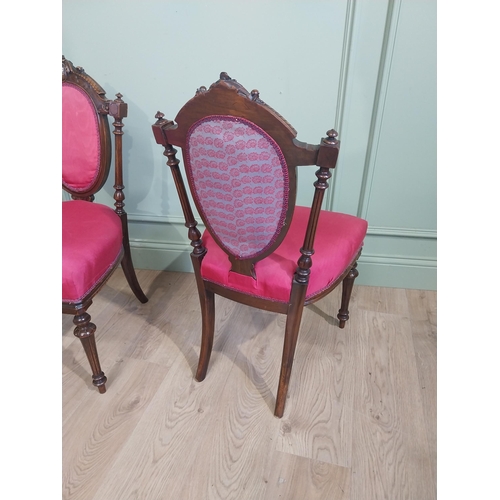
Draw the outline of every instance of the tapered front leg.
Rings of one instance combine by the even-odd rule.
[[[341,307],[339,311],[337,316],[339,320],[339,327],[344,328],[346,322],[349,318],[349,312],[348,308],[353,287],[354,281],[359,274],[356,268],[357,266],[357,261],[351,269],[346,277],[344,278],[342,286],[342,296]]]
[[[279,418],[283,416],[295,352],[298,336],[304,305],[304,301],[307,287],[294,282],[286,323],[284,343],[280,376],[274,415]]]
[[[199,362],[195,379],[202,382],[205,379],[211,354],[213,345],[215,322],[215,297],[213,292],[204,289],[199,291],[202,319],[202,336]]]
[[[93,385],[96,386],[101,394],[106,392],[105,384],[107,379],[100,366],[95,339],[95,335],[96,326],[90,321],[91,319],[90,315],[84,310],[80,310],[74,317],[73,322],[76,326],[73,334],[80,339],[91,367],[92,375]]]
[[[124,274],[130,287],[134,294],[141,303],[145,303],[148,302],[148,298],[144,293],[138,281],[136,273],[133,264],[131,254],[128,231],[127,217],[125,213],[122,217],[122,224],[124,235],[123,241],[124,253],[121,264]]]
[[[122,260],[121,265],[125,276],[130,287],[134,294],[141,303],[145,303],[148,302],[148,298],[144,293],[138,281],[137,276],[134,269],[129,248],[128,253],[126,250]]]

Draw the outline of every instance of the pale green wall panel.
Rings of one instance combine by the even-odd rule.
[[[424,0],[363,0],[311,1],[267,0],[247,2],[224,1],[116,0],[63,0],[63,54],[77,65],[83,66],[106,90],[109,98],[120,91],[129,105],[129,115],[124,121],[124,182],[134,264],[140,268],[191,271],[190,248],[176,191],[161,148],[154,142],[150,128],[159,109],[171,120],[201,85],[209,86],[225,70],[249,89],[259,88],[262,99],[284,116],[298,131],[298,140],[317,144],[328,128],[337,127],[342,143],[338,170],[334,175],[324,208],[366,216],[370,226],[359,268],[358,283],[415,288],[435,288],[436,253],[435,214],[435,68],[435,25],[435,2]],[[312,197],[315,167],[300,170],[298,204],[307,204]],[[113,179],[109,179],[98,200],[113,205]],[[416,147],[428,147],[417,159]]]
[[[124,143],[130,167],[126,172],[127,190],[127,211],[139,214],[182,215],[175,189],[161,155],[161,148],[154,143],[151,128],[156,111],[160,110],[172,120],[181,107],[201,85],[210,86],[224,70],[244,85],[261,90],[261,98],[285,116],[299,132],[299,140],[317,144],[334,122],[347,1],[254,1],[250,4],[231,1],[176,1],[150,0],[145,2],[100,0],[75,1],[65,0],[63,4],[63,54],[76,64],[81,65],[104,86],[109,96],[120,90],[129,106],[129,116],[124,122]],[[315,178],[306,175],[298,201],[308,202]]]
[[[345,57],[342,91],[338,98],[339,115],[338,120],[338,129],[341,147],[338,165],[331,184],[331,189],[327,196],[327,207],[332,210],[357,215],[362,187],[366,159],[371,143],[371,126],[377,94],[377,84],[383,53],[387,14],[390,4],[389,0],[357,0],[349,3],[349,23],[346,30]]]
[[[436,180],[436,3],[429,0],[398,0],[391,3],[388,15],[385,52],[379,76],[379,91],[372,123],[372,139],[368,152],[358,214],[369,221],[370,228],[363,255],[367,278],[381,274],[375,282],[388,286],[437,289],[437,250],[436,213],[437,209]]]
[[[396,13],[397,31],[386,69],[388,79],[383,98],[383,107],[380,111],[380,123],[374,139],[372,162],[372,176],[368,185],[361,215],[367,217],[373,226],[425,229],[436,229],[436,208],[437,204],[436,187],[436,11],[434,2],[423,0],[405,0]]]

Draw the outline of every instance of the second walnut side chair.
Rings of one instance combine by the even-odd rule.
[[[79,66],[62,56],[62,188],[71,195],[71,200],[62,202],[62,313],[74,315],[74,335],[81,340],[92,370],[92,382],[102,394],[106,391],[106,377],[100,365],[95,338],[96,327],[87,311],[95,297],[120,264],[131,290],[142,304],[148,301],[138,281],[132,261],[128,231],[128,221],[124,206],[122,155],[123,118],[127,116],[127,105],[118,93],[115,100],[107,99],[103,88]],[[114,192],[115,209],[101,203],[94,202],[95,194],[104,186],[110,171],[114,145]],[[111,135],[108,116],[113,118],[113,131]]]
[[[184,105],[173,121],[166,120],[159,111],[152,129],[157,143],[162,145],[177,188],[193,250],[191,256],[197,283],[202,315],[202,340],[196,379],[201,382],[206,375],[213,343],[215,323],[215,294],[254,307],[287,315],[280,376],[275,408],[276,417],[283,416],[296,345],[304,306],[321,299],[341,283],[343,287],[341,305],[338,315],[339,327],[343,328],[349,317],[348,307],[353,283],[358,274],[356,267],[367,229],[367,221],[354,216],[320,209],[332,170],[336,165],[340,145],[335,130],[330,130],[317,146],[296,141],[296,131],[276,112],[261,100],[257,90],[250,92],[224,72],[220,77],[208,90],[202,86],[193,98]],[[297,166],[317,165],[314,197],[310,207],[296,206]],[[182,148],[183,162],[191,195],[206,229],[202,235],[197,228],[174,146]]]

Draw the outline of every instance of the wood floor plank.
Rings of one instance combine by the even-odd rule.
[[[437,361],[437,297],[436,292],[416,290],[406,290],[409,308],[418,376],[422,399],[424,416],[433,474],[433,484],[437,489],[437,479],[436,475],[437,467],[437,375],[436,371]]]
[[[335,317],[339,304],[324,299],[313,306],[308,307],[304,312],[291,379],[288,398],[284,416],[280,423],[280,432],[277,444],[277,450],[327,463],[349,467],[351,462],[352,436],[352,396],[353,370],[347,355],[346,344],[350,342],[350,327],[348,322],[345,329],[338,328],[337,321],[325,321],[324,315]]]
[[[185,278],[184,273],[161,273],[156,278],[151,291],[151,300],[140,310],[143,322],[143,328],[141,334],[128,344],[122,355],[136,359],[143,359],[163,365],[167,365],[173,361],[171,354],[172,350],[182,351],[186,343],[192,344],[192,340],[184,332],[189,331],[198,331],[201,327],[201,315],[199,309],[199,300],[196,294],[193,294],[194,281]],[[198,358],[194,348],[190,360],[191,364]],[[178,313],[183,310],[183,314]]]
[[[134,338],[141,333],[142,323],[137,321],[138,311],[145,306],[138,301],[131,290],[120,266],[100,291],[89,309],[92,319],[97,328],[95,334],[98,353],[102,369],[108,378],[106,386],[108,390],[115,382],[114,372],[119,371],[124,356],[120,354],[123,350],[122,343],[126,346],[127,338]],[[63,424],[87,398],[99,393],[92,383],[90,366],[80,341],[73,334],[72,315],[63,315],[63,354],[62,358],[63,386]],[[149,294],[149,287],[157,275],[158,271],[140,270],[139,281],[145,293]]]
[[[217,460],[210,462],[207,472],[210,487],[207,498],[260,499],[265,494],[269,471],[272,469],[273,446],[276,440],[279,422],[273,415],[279,375],[280,354],[282,347],[282,336],[276,326],[281,317],[275,314],[238,305],[239,322],[228,323],[226,329],[236,342],[227,345],[228,353],[235,349],[234,361],[221,395],[221,403],[224,417],[218,421],[212,437],[211,446],[216,452]]]
[[[436,327],[437,313],[437,291],[417,290],[406,289],[404,291],[407,298],[409,314],[413,320],[419,320],[428,321],[430,325]]]
[[[232,358],[228,359],[225,345],[234,341],[236,337],[228,335],[217,335],[214,343],[215,351],[213,357],[226,369],[209,371],[209,375],[203,383],[196,382],[193,377],[196,362],[191,367],[187,364],[192,346],[185,344],[186,351],[179,354],[163,384],[143,420],[137,427],[127,446],[123,451],[95,498],[109,500],[131,498],[177,498],[171,495],[180,478],[184,477],[187,466],[198,457],[199,440],[206,436],[213,436],[210,426],[214,424],[213,415],[217,413],[223,387],[234,364]],[[218,310],[218,320],[222,326],[231,318],[233,306],[229,301],[223,302]],[[182,328],[193,344],[198,343],[201,326],[200,320],[196,332]],[[125,475],[122,471],[135,471]],[[187,477],[184,484],[190,484]]]
[[[351,499],[350,492],[351,470],[347,468],[298,456],[290,455],[277,451],[273,459],[264,500],[271,500],[279,499],[288,500],[347,500]]]
[[[278,421],[274,416],[275,392],[278,382],[281,339],[275,330],[276,314],[256,310],[243,306],[238,306],[235,310],[238,315],[226,323],[226,329],[232,341],[227,343],[224,351],[229,359],[234,358],[232,366],[228,367],[227,380],[221,390],[221,417],[215,424],[207,452],[212,453],[214,459],[206,464],[205,474],[208,481],[206,492],[193,492],[193,498],[206,498],[211,500],[226,499],[258,499],[264,497],[272,450],[270,444],[275,441],[278,429]],[[213,372],[227,369],[220,364],[213,367]]]
[[[93,499],[98,500],[115,500],[157,498],[176,498],[171,491],[180,480],[187,486],[192,478],[184,478],[184,472],[197,455],[199,440],[210,435],[210,427],[213,423],[213,414],[218,412],[218,402],[217,393],[207,380],[202,385],[194,380],[192,374],[192,367],[186,367],[185,357],[179,355],[146,412],[104,480]],[[196,485],[200,486],[203,481],[203,476],[196,476]],[[220,385],[221,381],[216,377],[212,377],[212,384]],[[212,460],[209,455],[205,460]]]
[[[93,322],[96,326],[95,338],[101,367],[108,379],[106,386],[108,389],[115,381],[109,369],[123,360],[123,352],[126,348],[128,342],[140,335],[144,324],[138,312],[145,306],[138,301],[128,286],[122,270],[118,268],[114,273],[95,298],[89,310]],[[81,342],[73,334],[73,327],[68,327],[72,319],[71,315],[63,315],[63,325],[65,329],[62,336],[67,339],[63,343],[62,367],[64,388],[63,395],[64,418],[68,418],[80,403],[81,397],[89,391],[99,394],[97,390],[92,384],[92,373]],[[155,276],[155,272],[148,271],[141,273],[141,284],[146,291],[150,282]],[[71,343],[68,337],[72,337]]]
[[[352,490],[352,499],[403,499],[430,500],[435,498],[435,491],[432,485],[432,474],[429,448],[426,433],[414,351],[410,321],[406,317],[362,311],[355,321],[359,325],[357,378],[360,382],[355,399],[355,409],[353,429]]]
[[[354,285],[350,308],[351,310],[358,309],[368,310],[373,312],[388,313],[399,315],[404,315],[408,314],[408,303],[405,289],[391,288],[371,286],[358,286]]]
[[[96,392],[88,396],[63,426],[63,496],[64,500],[91,499],[100,485],[121,449],[125,445],[165,376],[168,369],[144,362],[128,359],[124,365],[117,382],[103,395]]]
[[[101,363],[109,379],[107,393],[101,396],[91,384],[90,369],[79,340],[73,337],[72,317],[63,315],[63,499],[68,500],[214,500],[225,499],[252,500],[370,500],[435,500],[436,296],[433,292],[354,286],[350,318],[343,330],[338,328],[340,289],[305,309],[283,420],[273,416],[283,344],[285,316],[254,309],[217,297],[214,347],[206,379],[200,383],[194,380],[201,340],[201,315],[193,274],[138,270],[138,277],[151,301],[141,305],[131,293],[119,269],[91,305],[98,330],[96,337]]]

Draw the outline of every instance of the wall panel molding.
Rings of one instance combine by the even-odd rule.
[[[368,231],[368,235],[389,236],[395,236],[417,238],[432,239],[437,240],[437,231],[435,230],[414,229],[410,228],[379,227],[371,226]]]
[[[317,123],[331,124],[338,131],[341,144],[339,160],[326,193],[323,209],[366,217],[370,226],[359,265],[359,283],[368,285],[436,289],[437,251],[435,165],[435,35],[436,0],[339,0],[335,2],[289,2],[285,18],[282,7],[273,2],[261,2],[258,9],[248,9],[238,2],[205,23],[214,6],[199,0],[190,2],[153,0],[117,11],[110,2],[99,2],[102,15],[96,18],[86,2],[74,2],[64,1],[63,18],[63,53],[77,65],[81,65],[106,88],[108,98],[119,90],[130,105],[126,125],[125,190],[132,251],[135,267],[191,272],[191,248],[174,184],[160,147],[155,144],[150,130],[158,108],[172,118],[202,82],[211,83],[219,71],[227,71],[244,84],[253,84],[268,96],[276,110],[292,122],[306,142],[318,141]],[[123,39],[123,46],[113,59],[99,57],[103,49],[111,48],[106,24],[110,16],[120,25],[133,25],[137,36]],[[298,202],[312,198],[314,177],[312,170],[300,174]],[[186,65],[185,60],[209,39],[216,58],[202,56],[196,65]],[[113,182],[110,178],[97,201],[113,206]],[[165,59],[164,46],[174,46],[181,35],[186,43],[170,55],[169,65],[157,63]],[[171,79],[170,67],[182,68],[182,79]],[[163,44],[156,43],[158,29],[163,32]],[[255,38],[255,25],[265,27]],[[213,32],[225,32],[225,37],[213,37]],[[251,48],[241,58],[241,47]],[[166,22],[174,16],[177,21],[171,26]],[[238,40],[239,44],[228,44],[227,39]],[[297,32],[308,34],[298,41]]]
[[[361,184],[359,204],[357,212],[358,216],[366,218],[368,214],[368,209],[373,179],[375,175],[378,145],[380,140],[385,105],[389,83],[392,61],[392,57],[396,41],[396,37],[401,0],[390,0],[387,5],[387,14],[382,47],[380,58],[380,63],[373,106],[372,121],[371,121],[367,151],[363,172],[362,184]]]
[[[427,259],[424,258],[416,259],[403,256],[362,254],[358,267],[360,274],[355,283],[362,285],[415,289],[432,290],[436,290],[437,286],[437,264],[436,260],[431,258]]]
[[[348,89],[348,78],[349,62],[355,16],[355,0],[348,0],[346,7],[346,13],[344,25],[344,32],[341,61],[337,99],[337,103],[334,121],[334,127],[340,137],[342,134],[344,116],[346,105],[346,101]],[[337,176],[334,170],[330,184],[330,188],[327,190],[324,202],[324,208],[331,211],[334,211],[334,195]]]
[[[360,273],[357,283],[366,285],[421,289],[435,289],[437,261],[435,257],[425,257],[425,254],[433,254],[436,241],[436,232],[418,229],[370,227],[358,268]],[[183,217],[173,216],[160,217],[131,215],[129,219],[131,248],[134,264],[137,268],[166,270],[184,272],[192,272],[190,254],[191,250]],[[142,232],[140,228],[146,226],[145,235],[153,232],[148,224],[153,224],[158,227],[156,232],[161,238],[153,239],[136,237]],[[202,233],[205,227],[199,223],[198,228]],[[384,249],[391,250],[396,253],[386,253]],[[418,255],[418,248],[423,255]]]
[[[342,79],[338,98],[339,102],[338,131],[341,144],[338,166],[335,171],[327,198],[326,209],[358,215],[364,179],[367,156],[373,136],[374,105],[379,87],[381,61],[384,56],[388,12],[391,4],[391,0],[357,0],[351,4],[345,28],[348,32],[344,39],[345,44]]]

